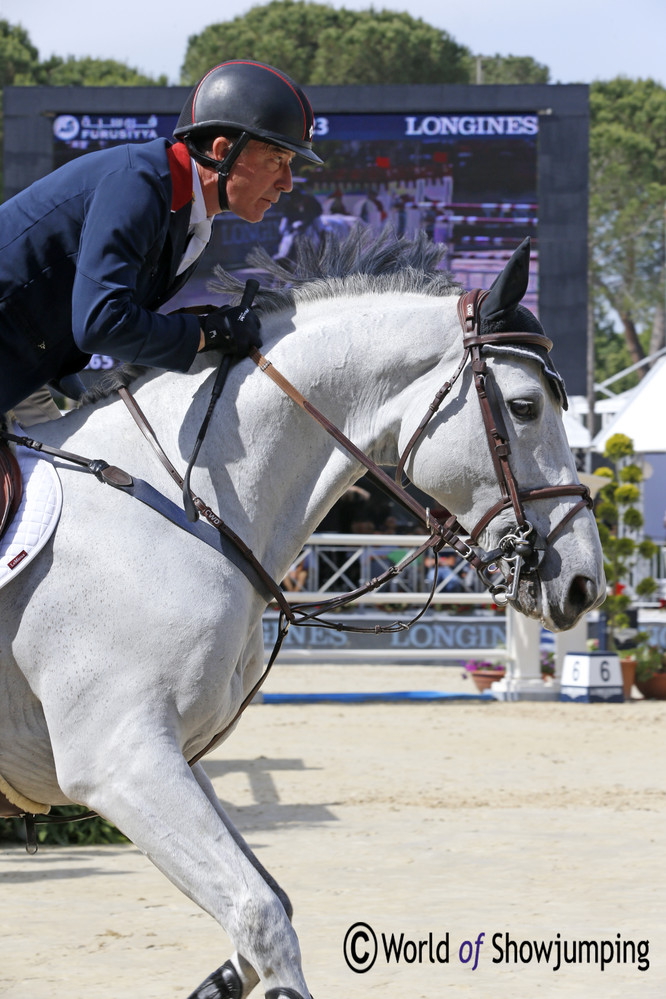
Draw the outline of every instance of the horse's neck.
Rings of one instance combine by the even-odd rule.
[[[436,369],[439,351],[444,349],[441,335],[443,299],[391,295],[319,302],[300,308],[293,319],[283,314],[267,317],[263,324],[264,351],[275,365],[318,409],[379,463],[395,461],[396,441],[402,416],[416,405],[413,422],[418,422],[442,376]],[[331,506],[364,471],[337,447],[321,427],[282,392],[264,373],[247,360],[232,367],[192,476],[192,487],[250,546],[271,572],[282,573]],[[214,375],[209,356],[198,359],[188,375],[169,373],[142,379],[134,388],[136,398],[174,464],[183,472],[208,404]],[[74,436],[95,453],[139,476],[145,477],[172,498],[178,494],[121,403],[103,405],[84,421]],[[418,387],[427,371],[432,385]],[[440,329],[437,336],[427,330],[435,324]]]
[[[317,408],[378,463],[394,462],[397,455],[397,438],[406,409],[417,407],[417,423],[440,382],[439,355],[443,350],[442,300],[419,296],[372,296],[353,299],[321,301],[300,308],[293,320],[280,315],[263,321],[264,351],[274,365]],[[313,418],[288,399],[266,374],[243,365],[231,385],[237,412],[229,421],[230,408],[222,407],[218,415],[218,431],[228,457],[226,468],[254,526],[258,520],[268,525],[263,538],[267,560],[285,557],[290,561],[334,503],[364,470],[337,446]],[[420,391],[415,385],[427,372],[433,386]]]

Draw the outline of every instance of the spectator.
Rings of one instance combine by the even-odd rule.
[[[307,581],[310,557],[308,552],[302,552],[294,563],[290,567],[286,575],[282,581],[282,585],[284,589],[290,592],[302,591],[305,587]]]
[[[437,580],[436,587],[439,592],[454,593],[465,592],[464,584],[459,574],[454,572],[459,560],[454,551],[448,550],[439,553],[437,562],[433,556],[426,557],[426,568],[425,583],[427,588],[432,587],[436,564],[437,566]]]

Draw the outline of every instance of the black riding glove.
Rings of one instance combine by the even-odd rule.
[[[219,349],[224,353],[240,358],[247,356],[252,347],[260,347],[262,342],[259,333],[261,326],[259,318],[252,308],[242,308],[238,306],[224,306],[201,318],[201,327],[204,334],[205,344],[202,350]]]

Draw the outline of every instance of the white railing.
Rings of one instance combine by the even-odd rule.
[[[540,669],[541,626],[538,622],[519,614],[509,607],[505,612],[505,644],[454,647],[437,641],[438,628],[431,630],[436,642],[426,647],[410,648],[398,640],[404,633],[372,636],[372,647],[332,647],[323,643],[318,647],[317,640],[326,636],[314,634],[314,642],[309,641],[308,629],[291,629],[305,633],[290,647],[284,646],[279,658],[284,662],[423,662],[458,661],[474,658],[503,660],[507,665],[503,696],[510,698],[524,696],[552,696],[557,689],[557,683],[545,692]],[[359,535],[313,534],[301,557],[308,559],[306,589],[284,593],[290,603],[318,603],[343,590],[350,589],[378,575],[402,553],[415,550],[426,538],[421,535]],[[386,619],[408,620],[429,598],[425,587],[423,563],[420,559],[379,591],[366,594],[358,599],[356,613],[361,619],[375,608],[392,608]],[[473,569],[464,578],[465,592],[446,593],[440,588],[432,600],[437,608],[454,605],[469,608],[492,605],[493,599],[481,586]],[[556,679],[560,675],[564,656],[571,651],[582,651],[586,649],[587,627],[584,619],[574,630],[554,636]],[[268,648],[277,615],[269,610],[264,621]],[[437,615],[440,636],[447,622],[455,621],[451,616]],[[345,620],[350,614],[338,610],[334,620]],[[433,625],[433,611],[420,621]],[[482,622],[478,616],[468,620],[473,624]],[[494,631],[489,627],[484,633],[491,637]],[[500,619],[490,611],[489,618]],[[468,568],[462,564],[455,569]],[[397,605],[405,610],[395,611]]]
[[[307,565],[307,583],[303,589],[313,593],[333,593],[352,589],[379,575],[406,554],[415,550],[428,538],[424,535],[414,534],[395,535],[378,534],[314,533],[294,565],[295,566],[305,561]],[[388,584],[388,589],[382,592],[416,594],[429,588],[425,583],[426,570],[424,558],[412,563]],[[460,559],[453,572],[465,593],[479,593],[482,589],[475,572]],[[445,583],[436,588],[441,591]]]

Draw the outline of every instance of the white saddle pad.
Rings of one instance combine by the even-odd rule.
[[[56,470],[51,463],[28,449],[17,447],[16,454],[23,478],[23,495],[17,513],[0,542],[0,588],[16,577],[42,549],[52,534],[57,524],[62,506],[62,487]]]

